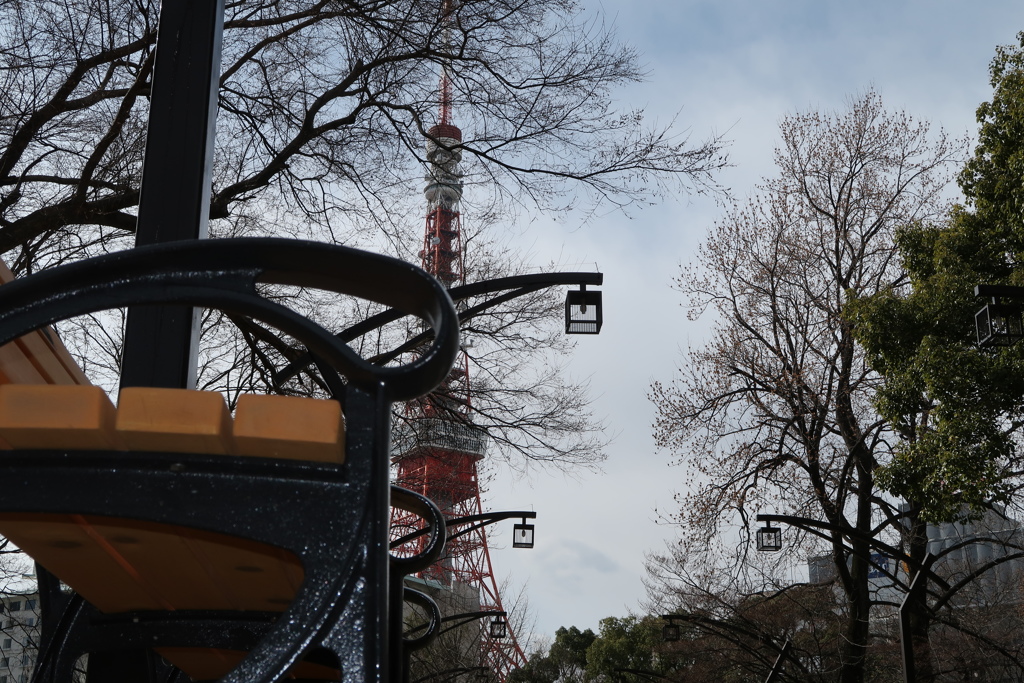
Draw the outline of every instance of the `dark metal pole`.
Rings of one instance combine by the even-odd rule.
[[[162,0],[160,12],[150,92],[150,112],[137,223],[136,246],[206,237],[211,189],[211,174],[224,10],[224,0]],[[195,350],[198,334],[198,310],[185,306],[135,306],[128,309],[125,331],[120,386],[146,386],[193,389],[195,382]],[[154,658],[147,650],[116,653],[95,653],[90,657],[86,683],[108,683],[125,680],[148,680],[153,676]]]
[[[225,0],[164,0],[161,4],[150,98],[150,114],[137,225],[136,246],[206,237],[211,189],[211,172]],[[122,365],[121,386],[194,387],[197,316],[191,307],[158,307],[136,306],[128,310]]]

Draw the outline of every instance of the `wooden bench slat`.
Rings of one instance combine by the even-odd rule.
[[[244,394],[240,397],[236,409],[233,431],[236,453],[242,455],[340,463],[344,461],[344,447],[345,441],[344,420],[339,402],[288,396]]]
[[[240,651],[216,649],[186,648],[163,648],[155,648],[156,652],[197,681],[218,680],[224,676],[241,661],[246,653]],[[309,662],[299,662],[289,672],[288,677],[304,680],[340,680],[340,673],[337,669]]]
[[[0,437],[14,448],[57,449],[110,449],[118,447],[114,430],[115,408],[101,388],[93,386],[73,385],[36,385],[0,384]]]
[[[160,605],[158,609],[174,610],[179,609],[238,609],[221,591],[210,571],[195,557],[185,529],[121,519],[89,518],[90,527],[102,537],[103,544],[129,564],[134,581],[152,594]],[[128,611],[125,605],[115,601],[94,604],[103,612],[112,613]],[[60,577],[58,569],[50,569],[54,574]]]
[[[130,450],[217,454],[232,453],[231,416],[223,396],[216,392],[140,387],[131,387],[120,390],[115,426],[121,445]]]
[[[74,515],[9,513],[0,515],[0,526],[7,537],[106,614],[143,610],[212,609],[217,610],[282,611],[291,603],[304,577],[300,559],[286,551],[247,540],[188,528],[124,519]]]
[[[88,378],[72,358],[54,330],[50,326],[24,336],[15,341],[0,348],[0,383],[13,383],[90,384]],[[7,265],[0,260],[0,285],[11,281],[15,278]]]
[[[41,331],[35,331],[15,340],[14,344],[20,348],[48,384],[66,385],[78,383],[65,366],[56,355],[52,346],[48,344]]]
[[[35,333],[50,352],[54,360],[62,366],[70,379],[70,383],[83,384],[92,384],[85,373],[67,350],[56,331],[51,327],[45,327]]]
[[[126,568],[93,541],[79,524],[69,515],[43,514],[5,514],[0,517],[1,532],[16,545],[30,554],[35,560],[52,571],[66,584],[73,587],[88,601],[97,606],[116,606],[116,612],[165,609],[158,599],[137,582]]]
[[[122,519],[87,517],[80,515],[0,514],[0,531],[104,613],[120,613],[141,610],[208,609],[250,611],[283,611],[292,602],[305,576],[299,559],[287,551],[246,540],[187,528]],[[86,385],[0,384],[0,439],[19,449],[47,448],[116,450],[121,449],[278,457],[340,463],[344,457],[344,419],[338,402],[290,397],[243,395],[233,420],[221,394],[173,389],[125,388],[116,410],[100,388]],[[216,679],[229,672],[243,653],[200,648],[161,648],[159,652],[195,680]],[[294,674],[307,679],[338,680],[338,670],[302,662]]]
[[[46,384],[46,380],[36,367],[28,358],[21,347],[13,343],[0,346],[0,384]]]
[[[265,611],[282,611],[291,603],[301,583],[303,575],[300,561],[291,554],[276,548],[245,542],[240,539],[229,542],[221,537],[214,539],[198,536],[191,539],[193,550],[205,558],[216,572],[225,598],[242,610]]]

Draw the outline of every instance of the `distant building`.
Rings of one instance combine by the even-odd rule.
[[[40,610],[38,592],[21,594],[17,593],[0,594],[0,683],[29,683],[35,664],[38,647]]]
[[[1008,518],[1002,510],[988,510],[981,519],[969,522],[946,523],[928,526],[928,550],[936,559],[934,568],[937,573],[952,580],[958,580],[994,561],[999,563],[986,571],[954,600],[954,604],[965,606],[982,606],[986,604],[1023,603],[1022,584],[1024,577],[1024,558],[1014,558],[998,561],[1019,553],[1024,543],[1024,529],[1018,521]]]
[[[950,585],[961,587],[945,604],[947,623],[933,623],[930,632],[932,653],[945,673],[937,679],[942,682],[960,680],[964,672],[969,672],[972,680],[999,683],[1021,680],[1018,666],[1007,657],[997,656],[1000,651],[1024,654],[1024,558],[1016,557],[1024,548],[1024,526],[998,509],[988,511],[978,520],[927,526],[928,550],[935,559],[931,568]],[[872,598],[881,604],[871,612],[877,633],[887,633],[891,642],[896,641],[898,629],[896,607],[905,599],[905,589],[897,588],[894,578],[906,586],[908,575],[906,564],[880,553],[872,553],[868,578]],[[808,557],[808,577],[811,584],[827,584],[835,579],[836,569],[832,555]],[[994,650],[979,647],[985,640],[998,645]]]
[[[903,597],[896,587],[892,577],[898,576],[901,569],[895,560],[882,553],[871,553],[868,576],[869,588],[872,600],[887,602],[899,602]],[[808,574],[809,582],[813,584],[821,584],[831,582],[836,576],[836,569],[832,555],[812,556],[808,558]],[[850,566],[851,558],[847,556],[847,566]]]

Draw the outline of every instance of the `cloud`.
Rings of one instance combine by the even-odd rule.
[[[539,564],[544,571],[559,581],[577,583],[593,578],[591,574],[610,575],[623,571],[621,565],[610,556],[596,547],[580,540],[563,538],[555,542],[550,542],[539,558]]]

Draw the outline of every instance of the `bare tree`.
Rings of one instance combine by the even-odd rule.
[[[444,18],[440,0],[228,0],[226,13],[211,208],[211,235],[293,235],[385,250],[414,262],[422,236],[423,143],[436,119],[439,71],[446,69],[464,138],[460,143],[468,209],[476,227],[526,211],[632,205],[667,190],[716,191],[713,173],[726,163],[720,138],[692,144],[679,126],[649,128],[641,111],[615,111],[613,89],[645,76],[637,54],[598,22],[587,20],[570,0],[460,0]],[[132,245],[145,139],[158,1],[0,0],[0,252],[17,274]],[[477,319],[466,333],[479,340],[473,353],[477,417],[511,462],[543,460],[573,465],[595,462],[601,446],[582,388],[565,381],[557,366],[566,344],[552,334],[553,299],[540,294]],[[232,396],[255,387],[302,393],[318,391],[317,379],[302,374],[283,389],[274,369],[293,361],[299,352],[252,326],[228,327],[223,316],[207,313],[201,384]],[[60,329],[98,380],[112,386],[120,368],[119,314],[67,323]],[[468,227],[474,279],[513,274],[524,265],[487,245],[489,238]],[[282,292],[331,329],[340,330],[375,311],[338,305],[304,292]],[[405,333],[399,326],[357,341],[364,349],[384,351]]]
[[[711,309],[717,316],[711,339],[704,347],[690,350],[673,383],[654,383],[650,394],[658,412],[654,435],[659,446],[670,450],[688,473],[677,522],[682,530],[678,547],[653,563],[695,580],[723,571],[734,577],[734,590],[748,594],[764,588],[745,562],[751,512],[777,512],[824,522],[824,535],[811,549],[830,556],[842,597],[844,619],[839,659],[840,681],[864,681],[872,603],[868,577],[874,539],[898,544],[924,528],[904,535],[901,509],[875,489],[874,468],[889,457],[888,428],[871,405],[878,377],[868,369],[843,310],[849,298],[883,289],[902,276],[893,243],[894,230],[905,224],[939,219],[948,208],[943,196],[951,165],[963,148],[906,115],[886,112],[878,95],[868,91],[836,115],[817,112],[787,116],[780,125],[781,142],[775,153],[778,176],[768,179],[751,201],[733,207],[711,232],[694,263],[677,279],[677,287],[688,297],[691,317]]]
[[[482,197],[546,208],[566,205],[589,193],[593,201],[627,205],[678,182],[697,190],[714,186],[712,173],[724,164],[718,139],[691,146],[677,129],[648,129],[639,111],[616,112],[609,106],[612,88],[644,77],[636,54],[599,25],[584,22],[574,4],[565,0],[462,0],[444,22],[437,0],[239,0],[227,3],[211,218],[227,221],[213,230],[328,235],[345,242],[366,229],[394,231],[398,195],[410,196],[410,181],[421,175],[422,141],[436,118],[438,68],[447,64],[465,136],[461,146],[470,181]],[[110,3],[97,0],[3,1],[0,9],[0,252],[16,251],[11,264],[16,273],[76,255],[105,239],[134,233],[158,7],[156,0]]]

